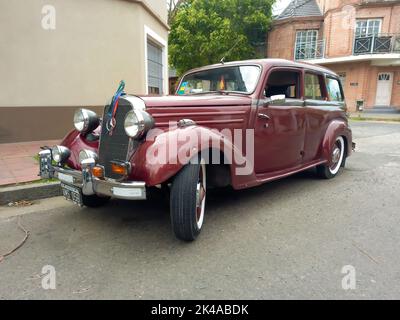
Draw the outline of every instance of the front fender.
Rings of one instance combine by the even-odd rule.
[[[71,155],[66,164],[71,168],[78,170],[80,170],[81,166],[79,162],[79,154],[81,150],[86,149],[98,153],[99,141],[90,141],[88,140],[76,130],[72,130],[65,136],[61,142],[61,145],[66,147],[71,150]],[[98,133],[97,128],[94,132]]]
[[[331,163],[331,159],[332,149],[335,141],[338,136],[342,136],[345,138],[346,148],[346,155],[350,157],[352,150],[352,132],[348,125],[345,121],[339,120],[334,120],[329,124],[324,137],[322,145],[322,153],[323,159],[327,160],[329,165]]]
[[[229,136],[218,131],[195,125],[185,127],[177,127],[164,130],[158,128],[150,130],[145,140],[139,147],[131,159],[132,170],[129,179],[134,180],[145,181],[147,186],[154,186],[166,182],[178,172],[185,165],[198,154],[202,153],[203,157],[207,157],[206,162],[215,163],[212,159],[208,159],[209,149],[218,150],[225,156],[225,162],[231,163],[231,173],[237,162],[242,164],[245,159],[242,154],[233,143]]]

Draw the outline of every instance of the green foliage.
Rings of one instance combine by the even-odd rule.
[[[169,40],[170,63],[181,74],[189,69],[209,64],[218,63],[224,55],[228,61],[257,58],[255,47],[265,42],[266,34],[272,20],[272,15],[271,11],[274,0],[190,0],[179,8],[171,24],[171,29]]]

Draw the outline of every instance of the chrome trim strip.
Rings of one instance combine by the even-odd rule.
[[[220,120],[195,120],[195,123],[198,125],[213,125],[228,124],[243,123],[244,121],[244,119],[222,119]],[[169,126],[169,122],[156,122],[155,127],[167,127]]]
[[[118,182],[110,180],[101,180],[96,178],[93,180],[94,188],[96,193],[113,197],[120,199],[135,200],[146,200],[146,190],[144,182]],[[125,196],[119,195],[114,195],[114,188],[119,188],[129,190],[140,190],[138,195]]]
[[[166,113],[155,113],[151,114],[154,119],[159,118],[183,117],[187,117],[187,118],[199,116],[216,116],[225,117],[227,116],[226,112],[225,114],[220,112],[221,111],[218,111],[214,112],[185,112],[177,113],[179,112],[174,113],[170,112]],[[242,115],[246,114],[246,110],[235,111],[229,110],[228,113],[229,116],[236,115]]]

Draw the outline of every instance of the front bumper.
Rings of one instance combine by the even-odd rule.
[[[74,186],[80,188],[84,195],[96,195],[108,196],[120,199],[133,200],[146,200],[146,189],[145,182],[140,182],[136,181],[132,182],[122,182],[111,179],[100,179],[93,176],[91,170],[94,165],[94,162],[83,165],[82,171],[52,165],[52,159],[50,150],[44,150],[39,153],[40,165],[40,176],[45,179],[52,178],[57,178],[65,184]]]

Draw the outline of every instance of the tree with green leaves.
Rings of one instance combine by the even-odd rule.
[[[167,0],[168,21],[168,24],[171,25],[173,20],[174,20],[176,14],[179,10],[181,6],[183,6],[188,3],[189,0]]]
[[[169,37],[170,64],[181,74],[189,69],[209,64],[218,63],[224,57],[228,61],[257,58],[256,47],[265,42],[267,32],[272,21],[272,7],[275,0],[187,0],[175,13],[171,23],[171,31]]]

